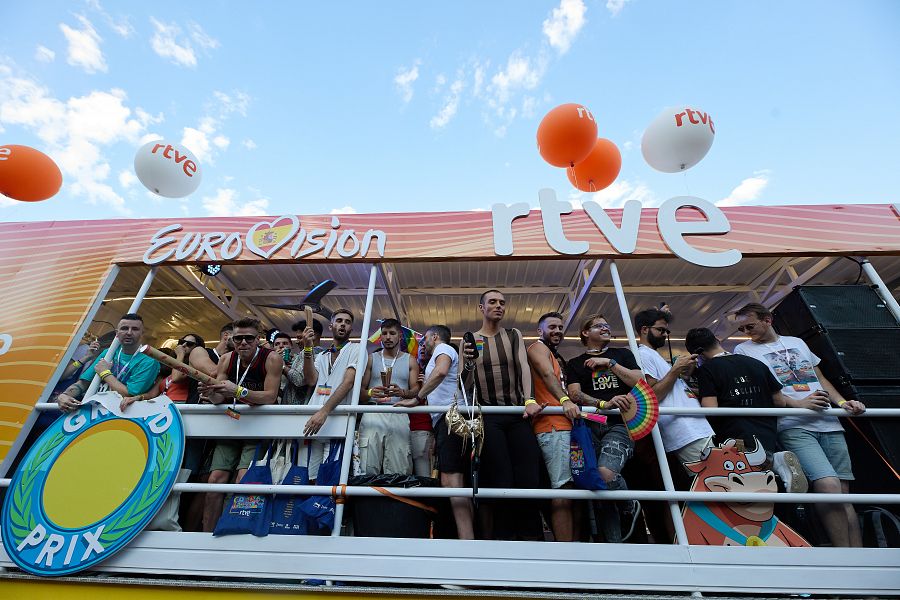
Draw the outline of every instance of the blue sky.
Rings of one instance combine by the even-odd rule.
[[[484,209],[496,202],[537,202],[537,189],[549,187],[577,202],[588,198],[572,191],[563,171],[543,163],[534,145],[540,117],[558,103],[579,102],[593,110],[601,135],[614,141],[624,154],[619,180],[597,198],[610,207],[635,197],[649,206],[686,193],[730,205],[900,201],[900,2],[668,2],[645,0],[569,0],[541,2],[368,3],[124,2],[79,1],[3,2],[0,10],[0,142],[32,145],[51,155],[63,169],[64,187],[52,200],[31,204],[0,199],[0,221],[94,218]],[[717,137],[707,158],[685,174],[655,173],[640,157],[640,133],[664,106],[691,102],[715,117]],[[182,142],[198,156],[204,172],[199,190],[185,200],[155,198],[133,177],[132,156],[143,141],[160,137]]]

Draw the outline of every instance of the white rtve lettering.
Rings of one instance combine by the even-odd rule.
[[[701,266],[714,267],[723,267],[735,264],[741,260],[742,254],[735,249],[716,252],[700,250],[689,243],[685,235],[720,235],[728,233],[731,227],[724,213],[711,202],[695,197],[683,196],[670,199],[663,203],[657,214],[657,226],[664,244],[677,256],[687,261]],[[636,249],[642,214],[642,204],[636,200],[630,200],[624,204],[621,224],[618,228],[603,208],[594,201],[586,201],[583,206],[585,212],[600,232],[617,252],[624,254],[633,253]],[[575,255],[587,253],[590,247],[589,240],[573,240],[566,237],[560,216],[574,212],[569,202],[557,200],[555,190],[543,189],[538,193],[545,238],[549,246],[559,254]],[[511,256],[514,250],[512,223],[519,218],[526,218],[531,212],[526,202],[511,204],[494,204],[492,210],[495,254],[502,256]],[[677,221],[676,214],[679,208],[695,207],[706,219],[699,221]]]

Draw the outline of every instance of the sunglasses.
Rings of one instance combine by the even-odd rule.
[[[191,347],[193,347],[197,346],[197,342],[184,339],[181,339],[178,341],[178,345],[183,345]]]
[[[258,336],[254,335],[232,335],[232,339],[234,343],[239,344],[245,342],[249,343],[254,340],[258,340]]]
[[[751,323],[749,324],[742,325],[737,328],[738,332],[744,333],[753,331],[758,323]]]
[[[669,335],[671,332],[668,328],[662,327],[658,327],[652,326],[654,327],[650,327],[650,329],[653,329],[658,331],[665,335]]]
[[[597,329],[597,330],[610,332],[611,330],[610,326],[607,324],[597,324],[592,326],[588,329],[592,330]]]

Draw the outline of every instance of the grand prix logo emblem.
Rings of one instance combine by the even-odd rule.
[[[20,568],[33,574],[48,576],[66,575],[86,569],[114,554],[141,532],[164,503],[176,479],[184,449],[184,431],[180,415],[169,399],[163,395],[150,402],[134,404],[125,415],[117,409],[121,398],[117,393],[105,392],[94,396],[78,410],[56,420],[28,452],[13,478],[3,504],[2,539],[6,552]]]

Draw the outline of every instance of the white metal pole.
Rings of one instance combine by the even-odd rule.
[[[900,305],[893,296],[890,289],[887,287],[877,272],[867,258],[861,256],[862,264],[862,268],[870,282],[876,287],[876,291],[886,304],[888,308],[898,322],[900,322]]]
[[[157,267],[151,267],[147,274],[143,283],[127,312],[132,313],[137,312],[145,296],[149,290],[157,271]],[[95,374],[90,384],[88,389],[84,395],[83,400],[95,394],[100,384],[100,380],[99,376]],[[108,361],[112,360],[114,354],[121,344],[117,336],[115,337],[105,355],[104,359]]]
[[[373,264],[371,268],[365,307],[360,336],[360,346],[350,405],[353,406],[358,405],[363,374],[365,370],[368,358],[367,347],[377,273],[377,266]],[[349,418],[347,422],[347,428],[341,466],[340,484],[345,485],[348,480],[352,457],[353,443],[356,430],[356,418]],[[331,536],[340,537],[344,506],[343,502],[337,502],[335,508],[335,523]]]
[[[615,261],[610,260],[610,270],[621,314],[631,350],[643,372],[643,368],[637,341],[627,305],[619,273]],[[669,467],[658,424],[654,424],[651,434],[665,489],[669,492],[675,492],[674,485]],[[677,502],[669,501],[668,503],[674,526],[677,544],[687,546],[688,542],[682,516]]]

